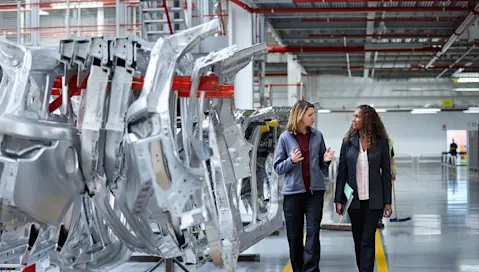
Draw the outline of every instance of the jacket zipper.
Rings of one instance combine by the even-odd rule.
[[[311,138],[312,132],[310,132],[309,145],[308,147],[309,151],[309,159],[311,162]],[[313,195],[313,190],[311,188],[311,177],[310,179],[310,183],[309,188],[311,195]],[[301,148],[297,139],[295,135],[293,133],[293,138],[294,138],[299,147],[300,148]],[[311,176],[311,167],[310,169],[310,178]],[[300,164],[301,166],[301,161]],[[304,184],[304,179],[303,182]]]
[[[310,130],[309,139],[309,146],[308,144],[309,153],[308,151],[309,157],[309,162],[311,162],[311,145],[312,132]],[[311,188],[311,163],[310,164],[310,170],[309,168],[310,176],[309,188],[310,190],[312,196],[313,194],[313,190]]]

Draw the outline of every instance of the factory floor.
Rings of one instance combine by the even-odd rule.
[[[479,271],[479,181],[477,173],[469,172],[466,167],[449,168],[436,165],[422,166],[415,168],[405,165],[398,167],[398,175],[396,183],[397,210],[393,217],[397,216],[400,218],[411,217],[411,220],[403,222],[391,222],[384,220],[385,228],[377,232],[380,239],[376,242],[377,272],[421,272],[425,271],[464,272]],[[321,230],[321,240],[322,252],[320,265],[321,271],[332,272],[356,272],[352,234],[346,231]],[[270,236],[245,252],[259,254],[260,262],[239,262],[237,271],[259,271],[263,272],[292,271],[288,263],[289,258],[287,241],[283,229],[278,236]],[[131,271],[145,271],[155,264],[149,263],[127,263],[113,270],[116,272]],[[331,217],[333,206],[330,194],[326,194],[326,203],[324,213],[325,222]],[[223,271],[210,263],[198,269],[190,268],[190,271]],[[164,265],[153,271],[165,271]],[[178,268],[174,271],[182,271]]]

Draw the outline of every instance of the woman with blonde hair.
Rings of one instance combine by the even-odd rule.
[[[323,201],[326,188],[321,170],[328,168],[334,153],[329,147],[327,150],[322,133],[312,127],[315,120],[315,114],[314,105],[301,99],[292,107],[286,131],[281,134],[276,149],[274,164],[275,171],[280,175],[284,175],[284,180],[282,192],[284,196],[283,207],[290,253],[291,264],[294,272],[319,272],[320,248],[319,233],[323,210]],[[303,247],[304,220],[306,215],[306,242]]]

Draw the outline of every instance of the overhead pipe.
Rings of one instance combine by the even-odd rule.
[[[373,68],[377,70],[395,70],[406,71],[411,70],[418,71],[416,70],[422,71],[426,71],[425,66],[423,65],[413,65],[406,67],[380,67],[367,66],[359,65],[357,66],[348,66],[350,67],[344,66],[330,66],[324,67],[324,69],[331,70],[349,70],[347,69],[356,70],[373,69]],[[441,70],[447,68],[452,68],[448,66],[450,65],[437,65],[439,66],[434,66],[429,69],[433,70]],[[479,68],[479,66],[455,65],[454,68]],[[311,70],[319,70],[313,67],[308,68]]]
[[[233,3],[242,8],[248,12],[250,13],[254,13],[254,9],[250,7],[246,4],[242,2],[239,0],[229,0]]]
[[[333,34],[310,34],[309,33],[308,38],[333,38],[337,37],[356,38],[363,38],[367,37],[380,38],[446,38],[450,36],[449,34],[436,34],[428,33],[424,34],[418,33],[402,33],[380,34],[347,34],[335,33]]]
[[[350,57],[348,51],[346,54],[346,61],[348,70],[348,74],[349,78],[353,78],[352,77],[350,66]],[[346,37],[343,38],[344,46],[345,47],[347,47],[347,41]]]
[[[464,7],[361,7],[357,8],[355,7],[353,8],[283,8],[271,9],[265,8],[253,9],[253,13],[266,14],[296,13],[344,13],[371,12],[435,12],[449,12],[456,11],[461,12],[470,11],[470,8]]]
[[[239,6],[250,13],[267,14],[295,13],[339,13],[337,12],[345,13],[350,12],[354,13],[361,12],[448,12],[457,11],[461,12],[470,11],[472,10],[468,7],[364,7],[342,8],[275,8],[253,8],[247,5],[239,0],[229,0],[233,3]]]
[[[421,18],[413,17],[391,17],[383,19],[377,18],[371,18],[373,19],[365,18],[301,18],[301,22],[319,22],[321,23],[326,22],[330,23],[339,22],[382,22],[380,21],[389,22],[434,22],[432,23],[439,22],[447,22],[462,21],[464,17],[419,17]]]
[[[253,13],[266,14],[296,13],[339,13],[337,12],[345,13],[352,12],[350,13],[365,12],[429,12],[449,12],[456,11],[461,12],[470,11],[470,8],[466,7],[358,7],[360,8],[355,7],[353,8],[279,8],[275,9],[267,8],[263,8],[253,9]]]
[[[442,48],[442,50],[436,53],[436,54],[429,62],[426,66],[426,70],[427,69],[433,65],[442,55],[448,51],[448,50],[457,39],[469,26],[477,20],[478,16],[477,14],[479,10],[479,3],[477,3],[474,8],[454,32],[447,41]]]
[[[443,70],[436,78],[441,78],[449,69],[454,67],[456,65],[464,58],[473,50],[476,48],[476,45],[473,45],[462,55],[453,63],[448,67]],[[467,66],[467,65],[468,64],[464,65]]]
[[[314,46],[310,47],[296,46],[280,46],[276,45],[274,46],[269,46],[268,49],[270,53],[332,53],[371,52],[379,52],[383,53],[396,52],[436,52],[440,50],[440,48],[431,46],[425,46],[422,48],[406,48],[384,49],[367,49],[363,46]]]
[[[38,2],[22,3],[21,2],[21,7],[30,6],[40,6],[40,8],[49,7],[53,4],[66,4],[66,1],[36,1]],[[13,2],[9,3],[0,3],[0,8],[16,8],[17,6],[17,2]],[[96,0],[93,2],[100,2],[104,5],[109,5],[113,4],[114,5],[116,4],[116,0]],[[71,0],[69,4],[78,4],[91,2],[93,1],[77,0]],[[137,4],[140,2],[138,1],[127,1],[123,0],[120,2],[127,4]]]
[[[374,77],[375,70],[374,66],[375,67],[377,62],[378,56],[378,51],[375,51],[373,61],[373,68],[371,70],[371,77]],[[383,37],[388,34],[384,34],[385,30],[381,31],[378,30],[378,38],[383,38]],[[384,24],[384,19],[386,14],[387,13],[383,12],[381,18],[381,23]]]
[[[354,2],[360,2],[357,0],[292,0],[294,4],[295,3],[335,3]],[[363,0],[365,1],[360,1],[363,2],[403,2],[406,0]],[[434,0],[407,0],[407,2],[440,2],[442,1]],[[470,1],[466,0],[448,0],[444,2],[462,2],[466,3]]]

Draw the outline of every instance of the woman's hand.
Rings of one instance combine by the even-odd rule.
[[[343,206],[344,205],[340,203],[336,203],[336,213],[339,213],[337,214],[342,215],[343,211],[342,212]]]
[[[292,150],[291,157],[291,161],[296,164],[298,162],[302,160],[303,160],[302,154],[299,149],[293,148]]]
[[[326,163],[331,161],[333,157],[335,152],[330,150],[331,148],[329,147],[324,154],[323,159],[325,163],[326,161]]]
[[[392,214],[392,209],[391,204],[386,204],[384,208],[384,217],[386,218],[390,218],[390,217]]]

